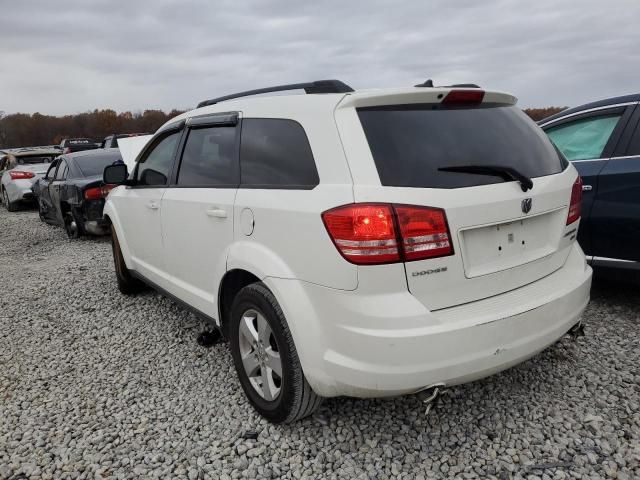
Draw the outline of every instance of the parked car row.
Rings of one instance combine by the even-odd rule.
[[[105,165],[122,160],[118,148],[118,140],[142,134],[116,134],[106,137],[102,144],[97,144],[89,139],[76,138],[63,140],[59,146],[35,147],[8,150],[0,153],[0,200],[9,211],[16,211],[19,203],[35,202],[38,208],[40,217],[45,222],[63,227],[71,239],[85,234],[104,235],[109,233],[108,225],[103,222],[102,206],[110,188],[102,184],[102,175]]]
[[[520,363],[580,327],[581,315],[589,300],[591,271],[578,240],[593,262],[636,264],[639,260],[634,241],[639,233],[636,178],[640,155],[640,96],[623,97],[567,110],[541,122],[542,130],[517,107],[514,96],[469,85],[434,87],[431,81],[410,88],[358,91],[335,79],[254,90],[208,100],[163,125],[140,149],[105,149],[65,154],[53,160],[33,188],[42,220],[65,227],[68,236],[111,233],[117,287],[128,296],[150,286],[178,301],[204,319],[228,341],[241,386],[253,407],[271,422],[291,422],[313,413],[327,396],[383,397],[428,391],[432,400],[446,386],[472,381]],[[253,96],[302,89],[306,95]]]

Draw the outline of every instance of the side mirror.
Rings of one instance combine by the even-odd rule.
[[[128,170],[126,164],[118,164],[106,166],[103,172],[103,183],[108,184],[121,185],[127,183],[128,174]]]

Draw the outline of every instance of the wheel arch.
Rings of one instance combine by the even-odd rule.
[[[116,211],[111,206],[107,200],[103,209],[103,217],[108,223],[110,227],[116,234],[120,245],[120,249],[126,265],[129,270],[134,270],[130,252],[127,241]]]
[[[229,317],[234,298],[241,289],[251,284],[262,281],[259,277],[247,270],[239,268],[226,271],[221,281],[218,293],[218,316],[220,325],[220,329],[224,337],[228,339]]]

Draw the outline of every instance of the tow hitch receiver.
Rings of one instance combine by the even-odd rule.
[[[443,393],[447,391],[444,384],[439,384],[427,388],[417,393],[421,400],[426,406],[425,412],[425,416],[428,416],[432,409],[436,407]]]

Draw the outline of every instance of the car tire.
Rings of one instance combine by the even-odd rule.
[[[8,212],[14,212],[18,210],[18,206],[15,202],[11,202],[5,189],[3,189],[2,192],[2,197],[3,203]]]
[[[145,289],[145,285],[139,280],[131,275],[130,271],[127,267],[123,257],[115,229],[114,229],[112,225],[111,230],[112,247],[116,276],[119,290],[122,294],[129,295],[139,293]]]
[[[69,239],[76,239],[81,237],[83,233],[83,230],[75,215],[71,212],[67,212],[64,217],[64,228],[67,235]]]
[[[40,201],[38,201],[38,211],[39,217],[41,221],[46,223],[46,217],[43,211],[42,206]]]
[[[229,342],[235,366],[242,388],[255,410],[272,423],[289,423],[313,414],[320,406],[323,399],[312,390],[304,375],[292,337],[282,310],[272,293],[262,282],[245,286],[236,296],[232,304],[229,334]]]

